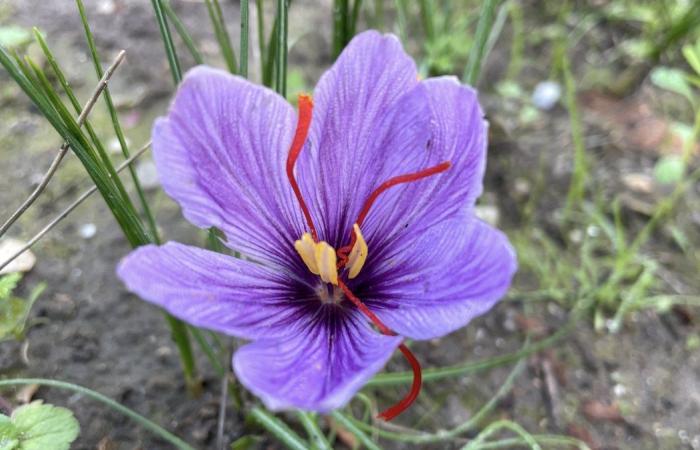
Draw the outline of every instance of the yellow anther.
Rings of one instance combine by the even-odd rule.
[[[316,244],[308,232],[303,234],[301,239],[296,241],[295,242],[294,246],[304,262],[312,273],[319,276],[318,264],[317,266],[315,251]]]
[[[353,227],[356,237],[356,241],[348,257],[348,277],[351,279],[355,278],[359,273],[365,263],[368,253],[368,247],[357,223]]]
[[[334,285],[338,285],[336,260],[336,253],[333,247],[331,247],[327,242],[323,241],[316,244],[315,253],[316,263],[320,273],[319,274],[322,280],[327,283],[331,283]]]
[[[334,285],[338,285],[338,279],[336,261],[336,252],[326,241],[314,242],[309,233],[304,233],[301,239],[296,241],[294,246],[304,262],[312,273],[320,276],[323,281]]]

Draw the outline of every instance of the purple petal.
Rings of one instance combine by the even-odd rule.
[[[297,290],[300,283],[295,283],[283,272],[221,254],[172,242],[159,247],[150,245],[136,249],[121,261],[117,271],[118,275],[130,290],[146,300],[163,308],[173,315],[193,325],[248,339],[287,335],[297,322],[304,304],[297,300],[305,295]]]
[[[369,194],[385,180],[412,168],[419,168],[426,158],[425,149],[430,133],[430,108],[427,89],[418,87],[417,73],[413,60],[404,52],[397,37],[369,31],[356,36],[346,48],[331,69],[321,78],[314,92],[315,107],[308,141],[299,159],[297,175],[322,237],[333,245],[339,245],[348,239],[351,227]]]
[[[516,256],[505,235],[476,218],[465,220],[463,215],[435,227],[410,245],[395,254],[386,263],[368,268],[368,273],[361,284],[372,288],[362,288],[358,295],[365,295],[366,302],[389,327],[401,335],[416,339],[428,339],[442,336],[464,326],[474,318],[486,312],[505,294],[517,269]]]
[[[425,167],[449,160],[451,166],[447,171],[419,181],[392,188],[381,196],[372,209],[364,227],[370,238],[370,252],[389,250],[393,247],[400,247],[406,244],[395,240],[409,241],[434,225],[463,211],[470,210],[481,193],[486,160],[487,124],[483,118],[483,113],[478,102],[476,91],[460,84],[455,77],[443,77],[425,80],[421,84],[427,91],[433,120],[429,147],[430,161]]]
[[[294,255],[292,244],[302,233],[304,222],[283,169],[296,125],[296,116],[291,106],[281,97],[269,90],[219,70],[200,66],[187,73],[167,117],[157,120],[153,132],[153,144],[155,161],[164,190],[181,205],[186,218],[199,227],[217,226],[226,234],[228,246],[256,258],[287,266],[298,263],[299,258]]]
[[[234,369],[240,381],[272,410],[290,409],[294,408],[322,412],[327,412],[345,405],[360,388],[377,372],[383,367],[403,338],[396,336],[385,336],[373,331],[359,313],[347,313],[333,305],[319,311],[318,320],[305,331],[291,336],[285,340],[258,340],[239,349],[234,356],[233,363]],[[336,314],[341,316],[333,318],[327,316]]]

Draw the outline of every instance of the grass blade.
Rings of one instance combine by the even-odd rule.
[[[263,409],[257,406],[252,408],[250,414],[253,419],[273,435],[287,447],[292,450],[308,450],[310,445],[300,437],[283,422]]]
[[[173,80],[175,85],[178,85],[182,79],[182,71],[167,21],[164,15],[162,0],[151,0],[159,27],[170,69]]]
[[[226,27],[221,8],[218,0],[205,0],[205,2],[212,24],[214,28],[215,36],[219,45],[222,55],[230,72],[233,73],[238,73],[236,60],[229,35]]]
[[[263,1],[261,0],[256,0],[257,33],[259,50],[260,58],[260,65],[261,75],[263,78],[263,84],[269,87],[269,84],[264,83],[264,75],[266,70],[267,62],[266,50],[265,31],[265,23]]]
[[[168,0],[164,0],[161,4],[163,10],[168,18],[175,28],[178,34],[187,48],[195,62],[198,65],[204,64],[204,60],[195,43],[192,37],[187,30],[184,24],[174,11]]]
[[[467,63],[463,77],[464,82],[475,87],[478,81],[482,66],[487,47],[487,44],[495,18],[495,14],[496,8],[500,2],[499,0],[484,0],[481,10],[478,23],[474,42],[470,50]]]
[[[128,169],[141,204],[143,211],[148,223],[152,239],[156,244],[160,241],[154,216],[149,206],[139,179],[133,166],[129,166]],[[93,62],[94,68],[98,78],[102,78],[104,72],[99,57],[93,35],[88,22],[87,17],[82,0],[76,0],[81,18],[90,52]],[[122,153],[125,159],[130,158],[130,153],[109,88],[105,88],[103,94],[110,116],[115,133],[119,142]]]
[[[356,425],[356,423],[338,411],[335,411],[330,414],[338,423],[352,433],[356,437],[357,437],[361,444],[365,446],[369,450],[381,450],[381,447],[374,443],[369,436]]]
[[[319,427],[316,420],[316,415],[314,414],[302,411],[297,411],[297,414],[311,441],[315,450],[332,450],[332,447]]]
[[[248,58],[249,36],[249,0],[241,0],[241,24],[240,47],[240,55],[239,74],[243,77],[247,78],[248,74]]]
[[[126,407],[108,397],[84,387],[70,383],[48,379],[10,379],[8,380],[0,380],[0,387],[15,386],[37,385],[46,386],[67,390],[75,392],[102,403],[111,409],[124,415],[144,428],[148,430],[175,446],[179,450],[194,450],[194,448],[181,439],[153,422],[145,417]]]
[[[288,28],[288,10],[289,0],[277,0],[277,19],[276,52],[276,75],[275,90],[284,97],[286,97],[286,86],[287,64],[288,44],[287,40]]]

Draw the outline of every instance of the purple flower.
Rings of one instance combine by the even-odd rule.
[[[187,73],[167,117],[158,119],[153,130],[153,153],[164,190],[179,203],[187,220],[202,228],[217,227],[226,235],[226,245],[244,256],[240,259],[177,243],[140,247],[121,262],[117,272],[131,291],[193,325],[253,341],[237,350],[232,363],[239,380],[272,410],[295,408],[324,412],[343,406],[385,364],[398,347],[410,359],[417,377],[412,394],[414,398],[420,385],[420,367],[401,340],[407,338],[422,340],[444,336],[489,310],[508,289],[516,267],[515,255],[504,234],[475,218],[473,207],[482,190],[487,134],[487,127],[474,90],[447,76],[419,81],[414,62],[404,53],[397,38],[370,31],[356,36],[329,71],[319,80],[312,99],[300,95],[299,115],[282,97],[263,87],[212,68],[198,67]],[[407,398],[384,418],[389,418],[407,406],[413,398]],[[382,331],[374,331],[367,317]]]

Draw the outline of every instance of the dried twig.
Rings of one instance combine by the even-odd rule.
[[[556,430],[562,430],[562,416],[563,410],[560,395],[559,385],[556,378],[551,358],[548,355],[540,359],[540,363],[544,385],[543,393],[545,397],[545,401],[552,424]]]
[[[68,215],[78,206],[92,194],[97,190],[97,186],[93,186],[86,191],[66,209],[55,218],[38,233],[34,237],[7,260],[0,265],[0,271],[8,265],[15,259],[31,247]],[[116,171],[120,172],[125,168],[132,163],[148,149],[151,143],[149,142],[117,167]]]
[[[217,427],[217,431],[216,446],[217,450],[225,450],[226,444],[224,437],[226,414],[226,410],[228,399],[228,388],[230,380],[228,372],[222,378],[221,384],[220,399]]]
[[[10,217],[0,228],[0,237],[2,237],[10,227],[36,200],[44,190],[61,163],[69,148],[68,144],[64,143],[60,148],[57,154],[39,184],[31,194]],[[102,92],[107,86],[109,80],[123,60],[125,56],[125,51],[121,50],[114,61],[103,75],[77,119],[78,126],[82,126]]]

